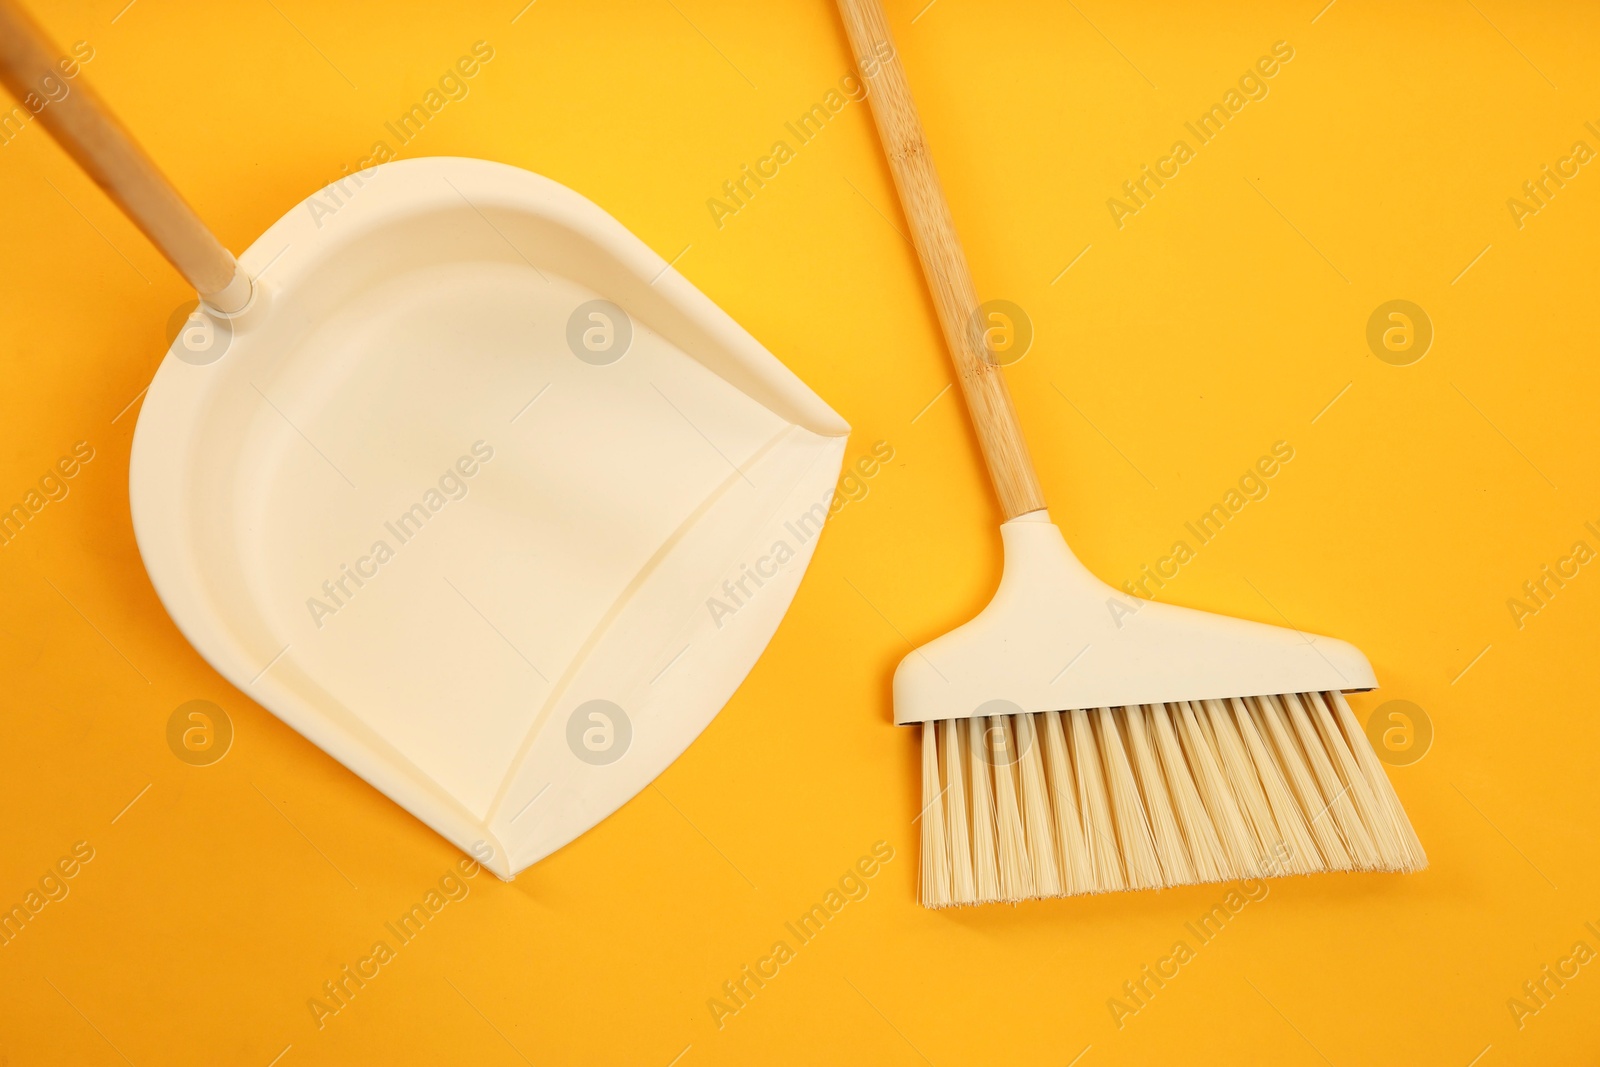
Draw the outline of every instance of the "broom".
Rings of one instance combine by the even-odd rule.
[[[894,680],[895,722],[922,726],[922,904],[936,907],[1335,870],[1417,871],[1426,865],[1425,852],[1342,693],[1376,688],[1375,675],[1361,652],[1343,641],[1133,598],[1099,581],[1075,558],[1050,518],[996,356],[987,346],[976,294],[879,0],[838,0],[856,61],[871,88],[871,106],[1005,521],[1001,527],[1005,556],[1002,580],[992,601],[974,620],[916,650],[899,664]]]

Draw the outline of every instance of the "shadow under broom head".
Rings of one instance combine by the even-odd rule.
[[[979,617],[907,655],[894,678],[895,722],[920,725],[922,737],[922,903],[937,907],[1333,870],[1417,871],[1427,858],[1379,761],[1342,694],[1377,687],[1369,662],[1350,644],[1293,630],[1132,598],[1096,579],[1073,555],[1048,514],[998,363],[987,344],[972,281],[878,0],[838,1],[975,428],[1004,513],[1005,566],[999,589]]]

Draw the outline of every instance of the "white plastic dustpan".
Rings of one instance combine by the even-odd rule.
[[[512,166],[443,157],[390,163],[337,183],[288,212],[240,257],[236,275],[206,280],[163,228],[68,129],[53,129],[207,298],[178,334],[144,401],[133,445],[129,489],[136,540],[157,593],[188,641],[232,683],[505,879],[571,840],[635,795],[687,746],[731,696],[774,633],[810,560],[842,461],[848,425],[755,340],[606,212],[567,188]],[[69,99],[94,112],[98,102],[78,88]]]
[[[491,869],[507,877],[580,834],[645,786],[703,730],[749,671],[781,619],[808,562],[840,468],[848,426],[759,344],[608,214],[563,186],[513,167],[466,159],[420,159],[376,167],[331,219],[300,205],[254,242],[239,262],[256,280],[253,304],[237,317],[189,326],[158,371],[139,417],[129,474],[133,521],[141,553],[161,600],[191,643],[230,681],[461,847],[489,844]]]

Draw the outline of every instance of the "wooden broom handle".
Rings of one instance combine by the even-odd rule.
[[[974,319],[979,300],[926,141],[910,89],[892,41],[880,0],[837,0],[859,70],[867,80],[872,111],[927,280],[992,481],[1007,520],[1046,506],[1001,369],[982,341],[983,326]]]
[[[65,55],[55,48],[42,28],[13,0],[0,0],[0,81],[142,231],[208,303],[229,314],[247,304],[251,285],[231,253],[220,243],[80,75],[69,79],[58,65]]]

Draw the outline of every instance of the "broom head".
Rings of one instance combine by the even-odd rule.
[[[1426,867],[1426,856],[1374,752],[1342,694],[1377,687],[1373,670],[1360,651],[1343,641],[1134,598],[1099,581],[1075,557],[1042,509],[1004,523],[1005,568],[994,600],[974,620],[909,654],[893,680],[896,723],[922,725],[922,902],[935,907],[1334,870],[1414,871]]]

